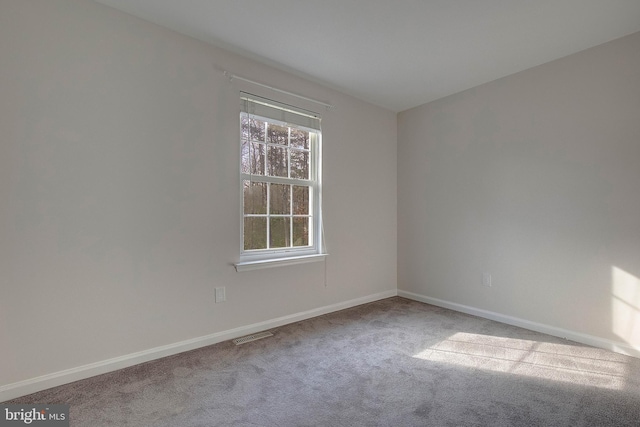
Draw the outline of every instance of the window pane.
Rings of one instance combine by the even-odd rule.
[[[293,218],[293,246],[309,246],[309,226],[310,218],[307,217],[303,218]]]
[[[251,173],[251,163],[250,146],[248,141],[242,138],[241,145],[241,169],[242,173]]]
[[[304,179],[309,179],[309,152],[296,150],[291,150],[291,178]]]
[[[249,139],[249,134],[250,122],[248,117],[246,114],[242,114],[241,117],[241,139],[244,141]]]
[[[264,175],[265,163],[266,145],[264,144],[251,143],[251,149],[247,173],[250,173],[258,175]]]
[[[272,176],[283,177],[288,177],[288,166],[287,149],[282,147],[272,146],[268,146],[268,175]]]
[[[288,128],[269,123],[268,128],[268,142],[275,144],[287,145],[288,141]]]
[[[309,215],[309,199],[310,187],[302,186],[293,186],[293,215]]]
[[[250,128],[251,140],[259,142],[265,142],[265,122],[260,120],[254,119],[250,119]]]
[[[271,184],[270,187],[271,194],[270,195],[270,214],[279,214],[286,215],[290,214],[290,185],[280,184]]]
[[[275,248],[290,247],[290,218],[275,218],[271,217],[270,220],[270,247]]]
[[[291,136],[290,143],[292,147],[300,148],[309,149],[309,132],[304,131],[292,128],[291,131]]]
[[[268,246],[266,245],[267,227],[267,221],[266,217],[244,217],[244,250],[259,249],[264,249]]]
[[[267,214],[267,183],[245,181],[243,182],[244,194],[244,214]]]

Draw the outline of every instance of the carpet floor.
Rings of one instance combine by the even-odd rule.
[[[15,399],[9,403],[70,403],[71,426],[208,426],[395,426],[640,426],[640,359],[630,357],[515,327],[398,297],[394,297],[292,324],[273,330],[274,336],[238,346],[225,342],[87,379]]]

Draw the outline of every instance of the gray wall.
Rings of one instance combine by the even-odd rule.
[[[398,115],[398,290],[585,335],[640,350],[640,141],[640,32],[620,39],[404,112]],[[481,286],[482,272],[492,273],[493,287]]]
[[[90,1],[60,0],[0,0],[0,266],[0,387],[26,380],[288,315],[396,291],[396,176],[396,114],[357,100]],[[238,145],[239,89],[245,89],[286,102],[299,102],[257,88],[229,82],[219,68],[278,87],[333,103],[336,109],[323,112],[325,234],[330,255],[327,262],[236,273],[233,267],[240,248]],[[226,286],[228,302],[214,305],[215,286]],[[317,110],[318,105],[299,105]]]

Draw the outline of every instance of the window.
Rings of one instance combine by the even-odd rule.
[[[242,195],[242,237],[240,262],[236,264],[236,269],[241,270],[304,262],[321,259],[321,201],[320,172],[321,168],[320,147],[321,143],[320,120],[316,114],[270,100],[242,93],[242,111],[240,115],[240,164]]]

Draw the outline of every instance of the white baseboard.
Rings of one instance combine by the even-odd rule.
[[[600,348],[635,357],[640,358],[640,349],[633,347],[626,343],[614,341],[578,332],[543,324],[494,312],[460,304],[402,290],[398,290],[398,296],[417,301],[492,320],[511,325],[574,341],[580,343]]]
[[[396,289],[387,291],[330,305],[273,319],[204,336],[142,351],[61,371],[6,385],[0,387],[0,403],[5,401],[50,388],[157,359],[233,339],[246,335],[282,326],[288,324],[371,302],[398,295]]]

